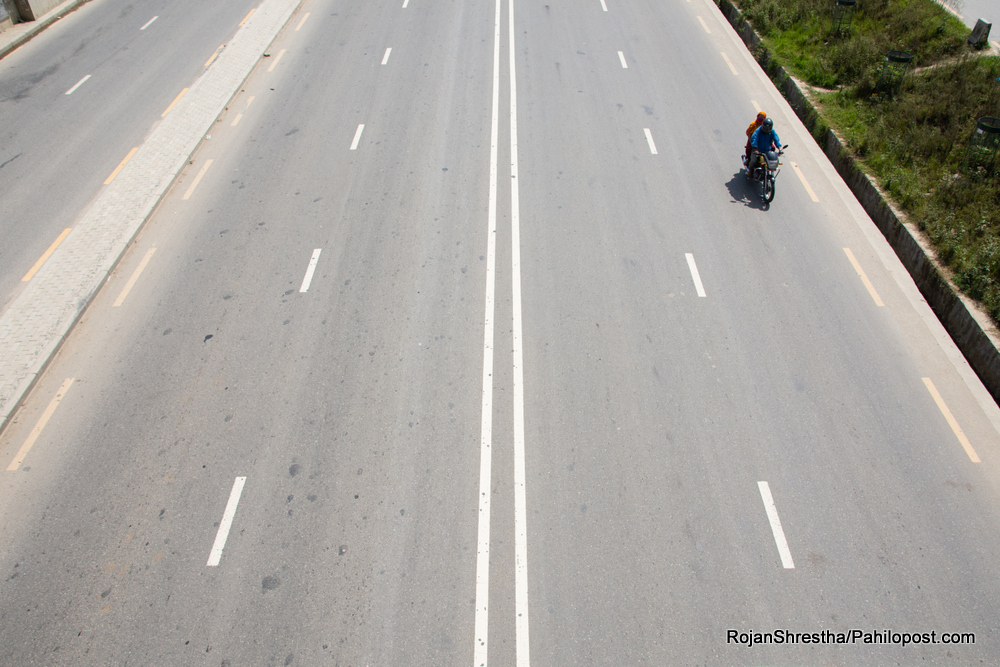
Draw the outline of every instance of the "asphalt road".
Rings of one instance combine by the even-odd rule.
[[[77,217],[132,148],[139,145],[177,95],[201,75],[210,56],[235,33],[241,20],[255,4],[252,0],[233,0],[222,3],[151,0],[91,0],[0,61],[0,205],[5,213],[0,219],[0,307],[6,306],[21,292],[23,278],[66,228],[72,228]]]
[[[1000,4],[995,0],[943,0],[943,3],[955,11],[969,28],[973,28],[980,19],[992,24],[1000,23]],[[996,42],[999,35],[997,27],[992,27],[990,35],[992,40]]]
[[[0,475],[0,663],[23,665],[469,665],[991,664],[998,658],[998,414],[877,231],[710,2],[699,0],[523,3],[501,3],[304,1],[140,235],[0,440]],[[845,632],[975,633],[975,645],[742,645],[727,642],[727,631]],[[768,208],[740,172],[743,133],[757,106],[767,109],[789,150]]]

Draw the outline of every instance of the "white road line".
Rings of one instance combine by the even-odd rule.
[[[218,566],[220,562],[223,550],[227,540],[241,494],[247,477],[236,477],[211,551],[207,563],[208,567]]]
[[[756,113],[760,113],[762,110],[758,103],[754,100],[751,100],[751,104],[752,104],[756,112]]]
[[[488,655],[489,585],[490,534],[492,474],[492,416],[495,297],[495,279],[497,206],[499,97],[500,65],[500,0],[496,0],[493,64],[492,111],[486,270],[481,425],[481,457],[479,491],[474,640],[474,667],[486,667]]]
[[[274,70],[279,61],[286,51],[285,49],[281,49],[269,67],[267,71],[270,72]]]
[[[693,281],[696,288],[697,295],[700,297],[707,297],[692,253],[685,253],[686,258]]]
[[[350,147],[350,150],[356,150],[358,146],[364,128],[364,124],[359,124]]]
[[[794,569],[794,565],[769,487],[767,481],[759,481],[758,485],[779,554],[781,558],[782,564],[785,569]]]
[[[725,52],[720,52],[720,53],[734,75],[738,76],[739,74],[738,70],[735,67]]]
[[[295,29],[295,31],[299,31],[302,27],[310,15],[310,12],[306,12],[301,20]]]
[[[182,198],[182,200],[188,200],[213,162],[213,159],[208,159],[196,176]]]
[[[68,390],[74,382],[74,378],[67,378],[60,387],[55,396],[49,404],[30,433],[26,440],[7,469],[12,472],[17,470],[23,461]]]
[[[120,307],[155,252],[156,247],[149,249],[139,264],[115,301],[111,307]]]
[[[145,24],[140,28],[140,30],[144,30],[148,27],[155,21],[158,19],[158,15],[152,18]]]
[[[317,248],[313,252],[301,285],[299,291],[301,293],[307,292],[310,285],[321,253],[321,249]]]
[[[815,193],[805,178],[798,166],[795,162],[791,162],[790,164],[813,202],[819,202],[819,200]]]
[[[878,307],[884,307],[884,304],[877,293],[873,285],[870,281],[852,252],[848,247],[842,248],[868,291]]]
[[[698,21],[700,22],[705,31],[705,32],[710,34],[711,32],[709,28],[701,16],[697,16]]]
[[[605,0],[600,0],[602,8],[604,12],[607,12],[608,10]]]
[[[250,96],[247,101],[246,105],[242,113],[238,113],[231,124],[231,126],[236,126],[239,122],[248,109],[250,105],[254,99],[254,96]]]
[[[922,380],[935,402],[972,462],[976,463],[980,463],[981,461],[971,444],[933,383],[929,377],[924,377]]]
[[[618,53],[622,67],[623,68],[628,68],[625,58],[625,57],[622,51],[618,51]]]
[[[644,131],[648,144],[651,154],[657,155],[657,150],[654,142],[649,128],[644,128]]]
[[[402,8],[407,8],[409,0],[404,0],[403,5],[402,3]]]
[[[80,87],[84,83],[92,76],[89,74],[80,79],[76,84],[66,91],[65,95],[70,95]]]
[[[381,62],[381,65],[386,65],[389,59],[391,52],[392,48],[388,47],[385,52],[384,56]]]
[[[510,141],[511,171],[512,324],[513,383],[514,489],[515,513],[515,639],[516,667],[530,667],[530,659],[527,551],[526,469],[525,460],[524,403],[521,284],[520,265],[519,206],[519,190],[516,79],[515,56],[514,0],[508,0],[509,16]]]

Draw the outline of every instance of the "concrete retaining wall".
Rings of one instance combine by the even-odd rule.
[[[32,15],[31,19],[26,20],[36,20],[59,5],[64,0],[23,0],[26,4],[30,6],[30,11]]]
[[[715,0],[722,12],[795,111],[865,210],[890,244],[926,300],[993,398],[1000,405],[1000,355],[995,330],[988,318],[960,293],[934,259],[934,254],[918,230],[902,220],[902,213],[895,211],[841,143],[840,139],[823,121],[796,81],[774,62],[758,35],[730,0]]]
[[[13,21],[34,21],[40,18],[45,14],[58,6],[63,0],[0,0],[0,4],[6,5]]]

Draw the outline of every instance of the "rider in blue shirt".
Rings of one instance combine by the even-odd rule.
[[[753,149],[753,154],[747,164],[746,178],[752,181],[755,168],[760,161],[757,154],[765,154],[772,150],[779,150],[781,145],[780,140],[777,134],[773,129],[773,120],[770,118],[766,118],[761,125],[753,133],[750,139],[750,144]]]
[[[759,128],[755,130],[751,138],[751,145],[760,153],[766,153],[772,150],[779,150],[781,145],[780,140],[777,134],[773,129],[773,120],[767,117]]]

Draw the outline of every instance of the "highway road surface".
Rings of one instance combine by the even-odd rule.
[[[67,228],[72,229],[81,211],[120,164],[162,118],[162,114],[238,29],[238,24],[254,5],[253,0],[228,0],[224,2],[141,0],[131,2],[92,0],[63,18],[0,61],[0,185],[4,213],[0,218],[0,306],[7,305],[21,290],[37,261]]]
[[[1000,37],[1000,4],[995,0],[941,0],[941,3],[952,10],[970,29],[974,27],[980,19],[988,23],[998,25],[991,27],[990,38],[996,43]]]
[[[930,311],[890,248],[709,0],[303,0],[152,215],[0,438],[0,665],[538,665],[987,665],[1000,659],[1000,413]],[[115,37],[135,56],[72,58],[72,46],[89,36],[139,28],[169,3],[94,0],[80,19],[65,20],[56,73],[38,83],[52,99],[29,113],[3,93],[2,114],[60,132],[0,170],[2,209],[25,208],[19,219],[5,218],[4,293],[17,291],[20,274],[98,193],[107,175],[209,58],[156,57],[143,80],[134,73],[145,35]],[[155,23],[162,49],[202,50],[233,35],[250,6],[228,1]],[[767,111],[788,148],[770,207],[740,169],[744,129],[759,107]],[[72,193],[53,195],[34,174],[46,160],[78,174]],[[30,73],[45,54],[32,43],[10,61]],[[100,168],[84,155],[100,143]],[[115,113],[135,117],[126,132]]]

